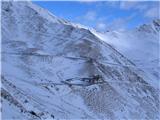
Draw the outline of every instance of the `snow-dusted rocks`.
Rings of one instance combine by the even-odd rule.
[[[128,31],[129,30],[122,30],[112,31],[104,33],[100,33],[93,31],[94,34],[102,40],[110,44],[115,48],[121,53],[131,60],[138,68],[142,69],[145,73],[149,77],[148,82],[152,85],[157,88],[159,88],[160,84],[159,83],[159,74],[160,69],[159,64],[159,55],[160,32],[159,34],[160,26],[160,19],[156,19],[151,23],[142,25],[136,29]]]
[[[2,118],[5,119],[124,119],[159,119],[159,90],[151,85],[148,81],[150,78],[132,62],[113,47],[100,39],[91,31],[60,19],[41,8],[29,2],[2,2],[2,76]],[[84,85],[84,81],[77,79],[68,80],[72,78],[91,78],[96,75],[101,75],[104,82],[103,84],[93,84],[85,86]],[[61,81],[68,81],[72,83],[81,82],[83,85],[68,85]]]

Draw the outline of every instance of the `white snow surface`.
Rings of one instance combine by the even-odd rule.
[[[136,64],[136,66],[144,71],[149,76],[151,80],[147,81],[149,82],[155,87],[159,88],[160,84],[159,77],[160,66],[159,65],[159,60],[160,52],[159,54],[160,36],[160,21],[159,19],[155,19],[151,24],[145,24],[135,29],[131,30],[123,30],[111,31],[104,33],[99,33],[95,31],[93,31],[94,34],[102,40],[111,45],[115,48],[121,53],[129,59]]]
[[[58,18],[47,11],[37,6],[30,2],[13,2],[2,2],[2,72],[1,76],[2,82],[2,86],[1,90],[2,94],[2,119],[23,119],[27,120],[34,119],[159,119],[159,88],[151,84],[151,78],[143,69],[139,68],[129,56],[122,55],[121,51],[113,44],[106,42],[106,39],[98,38],[100,33],[93,33],[93,31]],[[91,78],[95,75],[101,75],[105,83],[101,84],[92,84],[88,86],[75,85],[75,84],[84,83],[78,79]],[[61,81],[66,81],[69,79],[73,79],[69,85]]]

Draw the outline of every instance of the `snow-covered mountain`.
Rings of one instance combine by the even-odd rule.
[[[151,80],[147,81],[150,82],[153,86],[158,88],[160,84],[159,83],[159,73],[160,69],[159,62],[159,55],[160,31],[160,19],[156,19],[150,24],[145,24],[135,29],[129,31],[127,30],[111,31],[104,33],[102,33],[94,32],[96,36],[100,38],[102,40],[110,44],[120,52],[128,58],[133,62],[135,63],[137,67],[138,67],[147,73],[148,76],[150,76]]]
[[[2,118],[5,119],[159,119],[159,89],[153,86],[150,82],[150,76],[132,62],[118,51],[112,46],[96,36],[93,32],[87,29],[58,18],[47,11],[37,6],[30,2],[2,2],[2,48],[1,52],[2,58],[2,71],[1,75],[2,85],[1,92],[2,98]]]

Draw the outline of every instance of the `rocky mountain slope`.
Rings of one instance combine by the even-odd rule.
[[[144,71],[140,69],[132,62],[114,48],[114,47],[98,38],[93,32],[84,28],[58,18],[47,11],[29,2],[2,2],[2,48],[1,52],[2,58],[2,72],[1,76],[2,84],[1,92],[2,98],[2,119],[82,119],[120,119],[124,118],[133,119],[159,119],[159,89],[155,88],[148,82],[150,78]]]
[[[96,36],[97,36],[102,40],[110,44],[120,52],[135,63],[137,67],[138,67],[144,71],[151,79],[148,82],[158,89],[159,85],[159,73],[160,69],[159,62],[159,55],[160,31],[160,19],[154,19],[152,23],[148,24],[144,24],[137,28],[129,31],[125,30],[110,31],[105,33],[100,33],[94,32]]]

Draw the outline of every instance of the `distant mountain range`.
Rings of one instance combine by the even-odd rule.
[[[160,19],[154,19],[153,22],[147,25],[148,24],[145,24],[132,30],[111,31],[104,33],[99,33],[95,32],[95,36],[96,35],[102,40],[113,46],[115,48],[121,53],[132,61],[136,66],[144,71],[152,79],[148,81],[148,82],[153,85],[153,86],[158,88],[159,86],[159,73],[160,69],[159,62],[159,48],[160,38],[159,34],[160,28]]]

